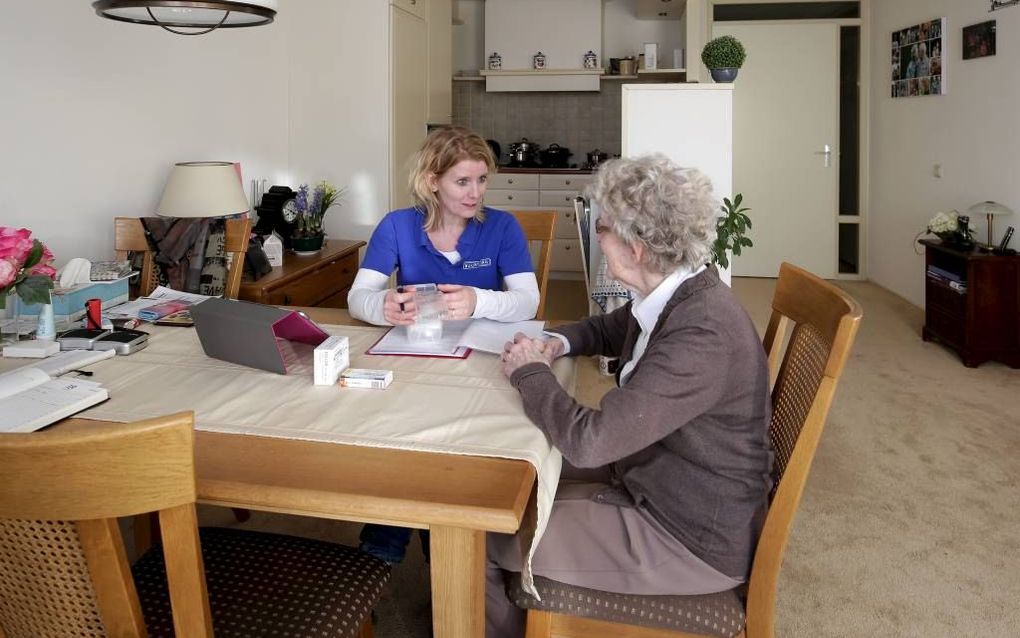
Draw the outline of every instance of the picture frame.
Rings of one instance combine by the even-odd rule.
[[[962,29],[963,60],[966,60],[996,55],[996,20],[988,21],[967,26]]]
[[[942,17],[893,31],[891,37],[890,97],[895,98],[936,95],[947,94],[945,61],[947,48],[946,27],[946,18]]]

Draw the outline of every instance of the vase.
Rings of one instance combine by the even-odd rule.
[[[291,238],[291,247],[294,252],[299,255],[309,255],[317,253],[321,250],[324,240],[324,234],[308,236],[296,236]]]
[[[724,68],[716,68],[710,69],[710,73],[713,80],[718,83],[732,83],[737,76],[738,70],[737,68],[728,67]]]
[[[6,296],[6,300],[5,309],[0,312],[0,346],[15,343],[19,340],[19,327],[21,311],[21,307],[20,298],[14,290],[3,292]]]

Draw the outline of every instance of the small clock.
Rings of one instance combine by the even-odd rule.
[[[261,202],[256,208],[258,215],[258,222],[253,230],[257,234],[265,236],[275,232],[280,236],[286,249],[290,247],[291,236],[296,225],[294,221],[290,221],[284,217],[284,209],[286,205],[293,204],[296,193],[290,187],[277,185],[271,187],[263,196]]]
[[[282,219],[289,224],[292,224],[296,222],[299,212],[297,207],[295,198],[289,198],[284,204],[282,210]]]

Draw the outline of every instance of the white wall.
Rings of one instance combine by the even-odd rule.
[[[958,0],[901,0],[872,3],[871,193],[870,198],[868,277],[919,306],[924,302],[924,257],[914,254],[913,239],[936,211],[954,209],[964,212],[972,203],[988,199],[1002,203],[1019,212],[1009,217],[997,219],[994,226],[996,243],[1007,225],[1020,225],[1020,128],[1017,123],[1020,83],[1016,60],[1020,60],[1020,5],[989,13],[987,1],[963,3]],[[947,17],[945,65],[948,95],[891,99],[889,95],[891,32],[937,17]],[[994,57],[962,60],[961,31],[962,27],[989,20],[997,21],[997,53]],[[985,236],[985,220],[971,220],[981,241]],[[933,176],[933,164],[942,164],[942,179]]]
[[[112,258],[112,216],[152,214],[174,161],[217,159],[241,162],[246,182],[255,177],[293,186],[325,178],[350,189],[342,207],[331,211],[325,222],[330,235],[364,238],[386,210],[388,187],[388,7],[379,0],[304,0],[282,3],[274,24],[191,37],[175,36],[152,27],[119,23],[97,17],[87,0],[36,0],[5,4],[4,20],[0,21],[0,123],[0,225],[27,226],[54,251],[59,266],[72,257]]]
[[[289,77],[289,117],[289,186],[326,180],[348,189],[341,206],[330,211],[325,220],[325,230],[330,236],[365,240],[388,209],[389,197],[389,4],[380,0],[296,0],[281,3],[279,15],[286,15],[290,55],[285,77]]]
[[[5,4],[4,20],[0,21],[0,119],[4,131],[0,156],[0,224],[27,227],[51,247],[60,265],[75,256],[112,258],[113,216],[152,214],[173,162],[190,160],[240,160],[245,175],[277,179],[286,167],[287,141],[286,54],[281,22],[253,29],[236,29],[199,37],[176,36],[152,27],[119,23],[97,17],[87,1],[35,0]]]

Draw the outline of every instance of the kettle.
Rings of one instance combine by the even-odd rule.
[[[608,160],[612,157],[608,152],[604,152],[596,148],[595,150],[591,151],[586,154],[587,160],[586,166],[593,169],[603,162]]]
[[[509,159],[512,165],[521,165],[534,163],[539,148],[537,144],[528,140],[526,137],[522,137],[520,141],[509,144]]]

